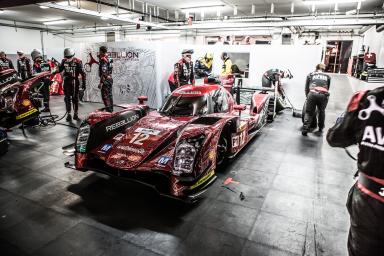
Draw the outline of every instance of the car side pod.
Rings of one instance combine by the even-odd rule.
[[[246,105],[242,104],[238,105],[234,105],[234,110],[239,112],[239,116],[241,116],[241,111],[244,111],[246,109]]]

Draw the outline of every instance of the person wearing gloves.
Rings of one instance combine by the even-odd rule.
[[[72,103],[74,112],[73,119],[75,120],[79,120],[78,112],[79,104],[79,94],[80,82],[79,77],[81,74],[82,82],[82,89],[85,89],[86,85],[86,75],[84,71],[82,61],[75,57],[75,51],[70,48],[64,49],[64,57],[61,63],[58,68],[58,72],[62,73],[63,80],[64,94],[65,95],[64,99],[66,107],[67,115],[66,121],[72,121],[71,110]]]
[[[41,51],[35,49],[31,52],[31,56],[33,61],[32,74],[36,74],[44,72],[50,72],[51,70],[50,64],[46,61],[43,58]],[[44,82],[42,87],[41,90],[43,96],[44,104],[44,108],[41,112],[50,112],[49,104],[50,98],[50,88],[51,80],[47,77],[42,81]]]
[[[207,77],[211,75],[212,70],[213,58],[213,54],[211,53],[206,53],[204,57],[199,58],[195,63],[194,70],[196,74],[196,77],[201,78]]]
[[[175,89],[181,86],[188,84],[193,84],[195,83],[194,76],[194,72],[193,63],[191,59],[192,55],[194,51],[191,49],[184,49],[182,52],[182,57],[179,61],[175,63],[173,75],[174,75],[174,81]]]
[[[112,65],[113,61],[110,57],[109,59],[108,54],[107,55],[108,50],[106,46],[101,46],[99,49],[99,73],[100,81],[99,86],[98,86],[101,91],[101,95],[106,111],[111,112],[113,112],[113,92],[112,88],[113,84],[112,73],[113,68]]]
[[[17,69],[19,77],[23,80],[25,80],[29,79],[32,75],[32,69],[31,60],[26,56],[25,56],[24,52],[20,51],[17,51],[17,54],[19,57],[17,61]]]

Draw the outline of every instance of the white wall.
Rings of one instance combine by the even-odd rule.
[[[370,52],[372,52],[376,53],[377,62],[377,66],[383,68],[384,66],[384,31],[380,32],[381,33],[376,32],[376,29],[377,28],[373,27],[364,33],[364,45],[369,46]]]

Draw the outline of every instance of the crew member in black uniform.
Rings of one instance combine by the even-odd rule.
[[[191,49],[184,49],[182,52],[182,57],[179,61],[175,63],[174,68],[174,83],[175,89],[181,86],[188,84],[194,84],[195,80],[194,79],[194,72],[193,63],[191,58],[194,51]],[[171,87],[171,91],[173,91],[172,89]]]
[[[4,51],[0,51],[0,72],[1,70],[10,69],[14,69],[14,67],[12,61],[6,57],[6,55]]]
[[[108,57],[107,52],[107,47],[103,46],[102,45],[99,49],[99,76],[100,78],[99,89],[101,89],[101,95],[106,111],[111,112],[113,112],[113,102],[112,85],[113,87],[112,71],[113,67],[112,66],[113,60]]]
[[[44,60],[42,54],[39,50],[35,49],[31,52],[31,56],[33,61],[32,74],[37,74],[43,72],[50,72],[51,68],[48,62]],[[51,81],[49,77],[48,76],[43,79],[43,85],[41,89],[40,90],[43,96],[44,104],[44,108],[41,112],[50,112],[49,106],[50,94],[50,87]]]
[[[281,78],[283,78],[288,77],[288,73],[284,72],[283,70],[277,69],[270,69],[264,73],[262,77],[262,86],[265,87],[269,87],[269,88],[276,84],[277,81],[277,86],[281,86]]]
[[[348,241],[348,250],[350,256],[363,256],[384,255],[384,87],[380,87],[370,91],[364,91],[355,93],[348,106],[346,113],[339,117],[334,126],[328,131],[327,138],[328,143],[333,147],[347,147],[354,144],[359,144],[359,151],[357,163],[358,169],[358,180],[351,189],[348,195],[347,208],[350,215],[350,227]]]
[[[73,119],[75,120],[79,120],[78,114],[79,100],[79,90],[80,86],[79,75],[81,75],[82,79],[82,89],[84,90],[86,86],[86,75],[83,68],[82,61],[74,56],[75,54],[74,50],[70,48],[66,48],[64,51],[64,58],[59,66],[58,72],[62,72],[63,82],[64,95],[65,95],[64,99],[66,107],[67,115],[66,121],[72,121],[71,110],[71,101],[73,105],[74,114]]]
[[[307,76],[305,88],[305,93],[307,97],[305,110],[304,121],[302,132],[302,136],[306,136],[309,131],[312,121],[315,116],[316,107],[318,111],[318,122],[319,132],[323,132],[322,131],[324,127],[325,115],[325,111],[328,101],[329,95],[329,91],[331,80],[330,76],[324,73],[325,68],[325,64],[318,64],[316,67],[316,71],[311,73]]]
[[[21,51],[17,51],[17,53],[19,57],[17,61],[17,69],[19,77],[23,80],[25,80],[29,79],[32,75],[32,69],[31,60]]]

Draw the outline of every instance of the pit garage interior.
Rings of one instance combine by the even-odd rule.
[[[1,0],[0,5],[0,48],[17,69],[17,52],[22,51],[28,58],[34,49],[39,50],[45,60],[62,62],[64,48],[73,48],[76,57],[82,61],[86,76],[86,88],[79,104],[79,120],[66,121],[66,110],[61,79],[51,78],[50,112],[40,112],[38,122],[9,125],[7,118],[0,126],[6,135],[0,142],[9,149],[0,158],[0,255],[130,255],[228,255],[273,256],[288,255],[329,256],[348,255],[347,243],[350,219],[346,206],[348,192],[355,182],[357,146],[333,149],[326,140],[327,131],[346,109],[352,95],[357,91],[374,89],[384,85],[384,5],[382,0],[327,0],[321,1],[287,0],[280,1],[266,0],[191,0],[177,1],[155,0],[101,0],[51,1]],[[151,186],[90,170],[85,172],[71,168],[80,149],[75,145],[80,127],[91,112],[105,108],[99,92],[98,57],[100,45],[108,47],[108,55],[113,61],[113,95],[115,112],[121,111],[127,103],[138,106],[140,96],[148,96],[143,104],[151,111],[160,111],[171,95],[168,79],[184,49],[193,49],[192,63],[209,53],[213,55],[211,77],[219,77],[224,63],[219,57],[224,51],[240,69],[232,87],[260,88],[263,74],[270,69],[288,70],[292,77],[280,79],[288,107],[278,112],[273,110],[256,134],[236,155],[217,166],[212,175],[216,177],[196,200],[187,202],[162,194]],[[307,76],[320,63],[325,63],[325,72],[331,79],[324,132],[315,129],[306,136],[302,136],[303,121],[300,115],[306,98],[304,90]],[[116,143],[98,141],[103,151],[114,150]],[[234,118],[247,118],[247,114],[236,104]],[[164,165],[178,157],[175,149],[170,156],[160,158]],[[194,188],[206,183],[205,176],[188,188]],[[195,88],[201,88],[206,81],[196,78]],[[207,157],[217,156],[220,150],[205,152]],[[151,133],[163,126],[149,123]],[[0,96],[2,107],[7,103],[4,96]],[[268,101],[278,98],[275,91]],[[99,161],[96,166],[108,165]],[[179,129],[177,136],[187,129]],[[197,93],[195,89],[186,93]]]

